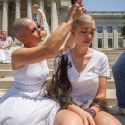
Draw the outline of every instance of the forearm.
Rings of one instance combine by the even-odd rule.
[[[106,93],[107,83],[107,79],[104,77],[99,77],[99,84],[97,94],[91,105],[91,108],[94,108],[96,112],[100,111],[101,110],[105,110],[106,108]]]
[[[74,37],[71,33],[65,45],[65,50],[73,48],[75,44]]]
[[[57,29],[53,32],[52,33],[43,46],[43,48],[45,48],[49,51],[51,51],[51,53],[57,54],[59,49],[60,49],[61,45],[63,45],[63,44],[65,41],[65,39],[68,34],[71,30],[72,26],[72,22],[74,21],[71,20],[67,22],[63,22],[58,28],[59,29]]]

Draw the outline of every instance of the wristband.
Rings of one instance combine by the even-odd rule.
[[[93,109],[88,108],[84,110],[86,111],[94,118],[96,115],[96,111]]]

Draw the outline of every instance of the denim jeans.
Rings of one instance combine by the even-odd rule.
[[[123,52],[120,56],[116,62],[112,67],[112,70],[113,74],[116,87],[116,95],[118,102],[118,106],[121,108],[125,108],[125,52]]]

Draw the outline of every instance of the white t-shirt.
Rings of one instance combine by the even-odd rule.
[[[71,95],[74,101],[79,105],[81,105],[81,104],[87,107],[89,106],[92,101],[95,97],[98,89],[99,80],[99,76],[106,76],[104,77],[110,76],[109,66],[107,57],[104,53],[94,50],[93,54],[87,65],[83,71],[82,72],[78,72],[73,63],[71,56],[70,50],[68,50],[68,51],[63,54],[66,54],[68,57],[68,63],[70,64],[68,68],[68,77],[72,85],[72,90]]]

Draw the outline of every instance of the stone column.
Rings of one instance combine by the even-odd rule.
[[[21,4],[21,0],[16,0],[16,6],[15,19],[21,18],[20,17],[20,12]]]
[[[98,41],[97,36],[97,31],[95,31],[94,39],[93,40],[92,44],[92,48],[98,48],[97,43],[98,42],[97,39]]]
[[[3,12],[2,25],[2,30],[8,31],[8,0],[3,0]]]
[[[123,39],[123,48],[125,48],[125,39]]]
[[[116,27],[113,31],[113,45],[114,49],[117,49],[118,47],[118,35]]]
[[[70,0],[69,1],[69,9],[70,9],[72,5]]]
[[[57,28],[58,24],[58,17],[57,12],[56,1],[55,0],[51,0],[51,31],[52,31]]]
[[[103,32],[103,41],[104,49],[107,49],[108,47],[108,38],[107,29],[105,25]]]
[[[39,3],[40,9],[44,10],[44,0],[39,0]]]
[[[32,0],[27,0],[27,16],[28,18],[32,18]]]

